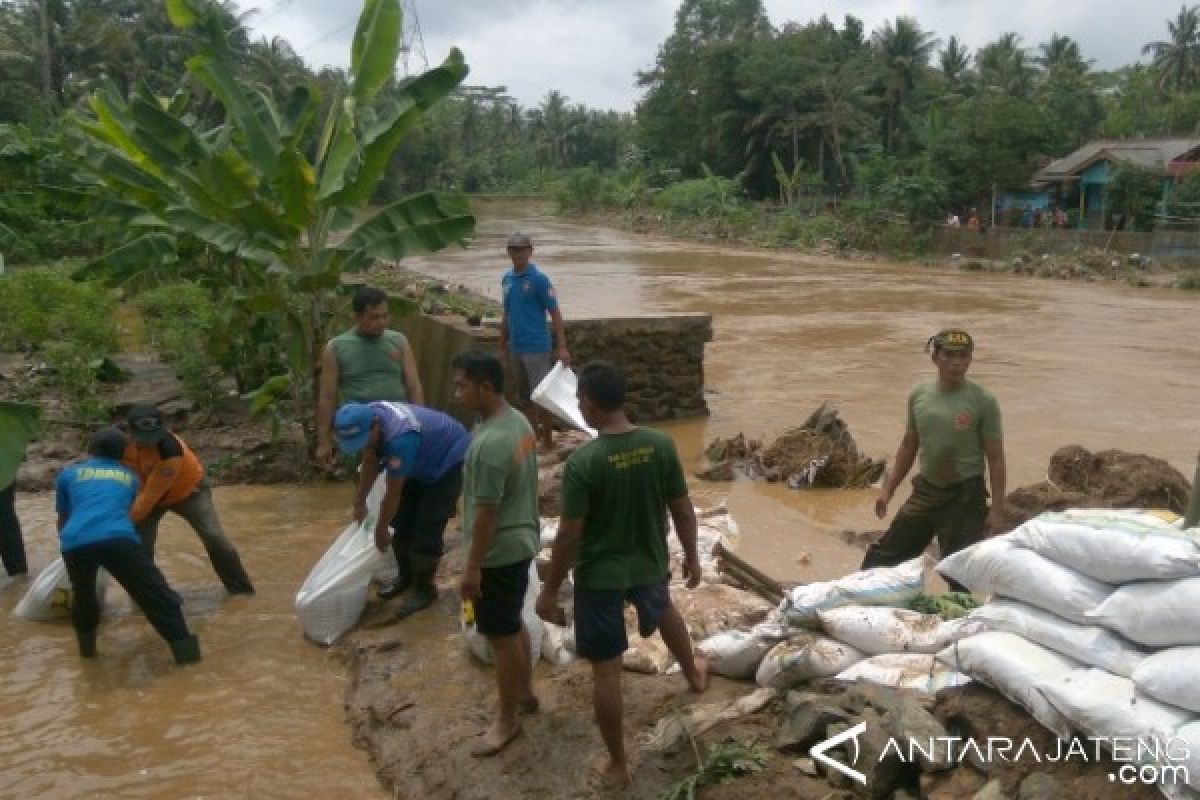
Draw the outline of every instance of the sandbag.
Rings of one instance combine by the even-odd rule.
[[[710,672],[734,679],[753,679],[766,653],[775,646],[774,642],[762,640],[751,633],[740,631],[727,631],[711,636],[696,646],[708,659],[708,668]]]
[[[38,574],[12,612],[17,617],[31,621],[43,622],[69,618],[74,602],[74,594],[65,563],[60,555]],[[100,569],[97,574],[96,583],[97,604],[103,611],[105,604],[105,598],[110,577],[106,570]]]
[[[787,689],[808,680],[834,676],[865,658],[866,654],[842,642],[815,634],[800,634],[792,639],[774,646],[764,657],[755,674],[756,683],[764,688]]]
[[[1078,625],[1041,609],[1011,600],[996,600],[972,612],[970,616],[987,630],[1010,632],[1076,660],[1083,664],[1100,668],[1120,676],[1129,677],[1146,653],[1131,642],[1101,627]]]
[[[1187,769],[1186,783],[1193,789],[1200,790],[1200,719],[1183,725],[1175,731],[1174,740],[1168,745],[1168,755],[1172,760],[1172,764],[1180,764]]]
[[[1139,738],[1146,742],[1157,741],[1164,752],[1169,740],[1180,727],[1192,720],[1193,715],[1188,711],[1163,704],[1137,693],[1133,681],[1095,668],[1084,668],[1040,682],[1038,690],[1077,730],[1089,736],[1112,738]],[[1153,758],[1146,763],[1156,763]]]
[[[534,660],[543,655],[542,640],[545,625],[536,612],[536,601],[541,589],[541,584],[535,561],[530,563],[528,582],[522,609],[522,621],[530,636],[531,652],[534,656]],[[469,652],[482,662],[489,665],[494,663],[495,658],[493,648],[485,635],[479,633],[474,622],[469,623],[464,619],[460,619],[461,628]],[[565,650],[565,641],[562,642]]]
[[[383,569],[386,561],[395,561],[390,551],[382,553],[376,548],[374,540],[374,520],[369,514],[365,522],[345,529],[312,569],[294,598],[296,612],[305,636],[315,643],[329,645],[354,626],[365,608],[369,584],[375,574]]]
[[[1197,680],[1197,667],[1200,663],[1200,646],[1167,648],[1144,658],[1133,672],[1132,679],[1138,690],[1159,701],[1195,712],[1200,713],[1200,684]]]
[[[1045,513],[1021,525],[1005,537],[1014,544],[1032,550],[1056,563],[1103,582],[1117,584],[1148,580],[1172,580],[1200,574],[1200,545],[1181,531],[1152,515],[1113,518]]]
[[[864,606],[845,606],[818,612],[821,627],[827,635],[872,656],[893,653],[912,653],[935,654],[979,626],[962,619],[943,621],[940,617],[906,609]]]
[[[942,560],[937,567],[937,571],[976,592],[996,594],[1049,610],[1071,621],[1083,624],[1085,613],[1104,601],[1112,591],[1112,587],[1053,562],[1030,550],[1015,546],[1005,538],[992,538],[956,552]]]
[[[789,591],[780,605],[780,610],[791,625],[806,627],[818,625],[817,612],[847,605],[901,606],[910,601],[924,590],[924,559],[919,557],[894,567],[881,567],[859,571],[834,580],[801,585]]]
[[[570,663],[573,659],[573,629],[542,621],[543,629],[540,652],[541,657],[552,664],[560,666]]]
[[[1168,582],[1142,582],[1129,584],[1116,589],[1108,599],[1085,615],[1088,622],[1102,625],[1118,632],[1135,642],[1152,647],[1167,647],[1200,644],[1200,576]]]
[[[1069,721],[1036,689],[1039,684],[1067,674],[1080,666],[1077,662],[1014,634],[1005,632],[986,632],[962,639],[936,655],[937,660],[944,665],[992,687],[1011,701],[1024,708],[1041,724],[1062,738],[1068,737],[1071,729]]]
[[[962,686],[970,682],[970,678],[937,662],[935,655],[920,653],[889,653],[870,657],[835,675],[835,680],[848,682],[865,681],[894,688],[906,688],[934,694],[943,689]]]

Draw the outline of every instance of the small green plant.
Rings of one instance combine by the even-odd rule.
[[[706,757],[702,762],[697,751],[698,771],[674,785],[661,795],[659,800],[694,800],[699,790],[706,787],[724,784],[744,776],[759,772],[766,767],[768,753],[755,742],[745,743],[733,738],[728,738],[721,742],[709,746]]]
[[[190,397],[202,408],[211,408],[220,396],[218,380],[222,371],[214,352],[216,309],[208,291],[195,283],[183,282],[162,286],[139,294],[133,301],[146,320],[147,336],[163,358],[174,368]]]
[[[1180,273],[1175,282],[1176,288],[1188,290],[1200,290],[1200,270],[1191,270]]]

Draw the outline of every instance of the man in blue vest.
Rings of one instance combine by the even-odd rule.
[[[366,499],[380,472],[386,472],[386,490],[375,527],[375,542],[381,552],[385,552],[390,542],[399,564],[410,566],[409,581],[412,589],[395,613],[397,620],[431,606],[438,596],[434,580],[444,550],[443,535],[448,520],[454,515],[462,484],[462,465],[471,436],[459,422],[444,413],[417,405],[393,402],[348,403],[339,408],[333,422],[339,449],[351,455],[361,452],[361,469],[354,507],[354,519],[360,522],[367,516]],[[389,522],[395,533],[389,535]]]
[[[503,309],[500,330],[499,348],[502,356],[509,353],[520,407],[537,433],[541,447],[548,451],[553,449],[553,421],[551,415],[531,402],[531,393],[559,361],[570,364],[563,321],[554,288],[549,278],[532,262],[533,244],[529,235],[514,232],[507,241],[507,253],[514,266],[502,278]],[[553,327],[553,340],[547,326],[547,315]]]
[[[181,602],[142,545],[129,514],[139,487],[135,473],[121,463],[128,437],[113,427],[98,430],[90,440],[89,458],[66,467],[56,479],[58,526],[61,553],[73,587],[72,621],[82,658],[91,658],[97,655],[96,638],[99,615],[96,587],[97,570],[104,567],[125,590],[158,633],[167,641],[178,665],[194,663],[201,659],[198,640],[189,631],[181,609]]]

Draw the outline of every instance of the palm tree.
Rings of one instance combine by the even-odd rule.
[[[292,88],[309,80],[310,76],[302,60],[296,53],[288,41],[278,36],[268,39],[264,37],[249,44],[246,59],[246,68],[250,79],[268,89],[277,102],[283,102]]]
[[[970,54],[968,48],[955,36],[951,36],[939,56],[939,66],[943,76],[950,85],[957,85],[969,67],[970,61]]]
[[[1065,69],[1080,73],[1089,71],[1094,61],[1090,59],[1083,59],[1079,45],[1069,36],[1056,34],[1052,34],[1051,39],[1039,46],[1040,54],[1033,59],[1045,72],[1050,73],[1059,69]]]
[[[1163,89],[1184,91],[1196,86],[1200,61],[1200,7],[1182,6],[1174,21],[1168,20],[1169,40],[1146,43],[1142,50],[1143,54],[1152,56],[1154,69],[1158,76],[1158,83]]]
[[[818,99],[815,109],[802,115],[799,122],[817,127],[823,134],[819,152],[823,164],[823,154],[826,146],[838,170],[843,186],[849,187],[850,183],[844,147],[847,140],[867,129],[872,119],[867,110],[873,99],[868,93],[861,67],[851,60],[835,68],[820,68],[813,71],[816,76],[814,81]],[[818,171],[823,176],[823,166]]]
[[[910,17],[898,17],[894,25],[888,22],[873,34],[873,44],[883,72],[884,96],[886,107],[884,138],[885,151],[894,151],[896,143],[896,125],[900,112],[915,90],[919,76],[928,63],[938,41],[933,34],[922,30],[918,22]]]
[[[1021,38],[1017,33],[1010,32],[1004,34],[996,41],[987,45],[976,54],[976,62],[981,82],[984,86],[1018,97],[1027,98],[1032,92],[1034,84],[1035,70],[1028,53],[1021,45]]]

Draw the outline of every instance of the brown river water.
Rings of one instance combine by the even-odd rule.
[[[687,460],[697,459],[705,440],[738,432],[768,439],[803,420],[823,400],[835,402],[865,453],[890,459],[901,434],[906,390],[932,370],[921,345],[940,326],[964,325],[978,340],[971,376],[997,394],[1004,415],[1010,488],[1041,479],[1051,452],[1071,442],[1096,450],[1114,447],[1163,457],[1190,476],[1200,439],[1200,294],[1059,282],[913,266],[848,262],[660,241],[611,230],[564,223],[529,206],[483,204],[475,245],[411,262],[411,266],[497,297],[505,236],[517,227],[535,237],[535,260],[554,278],[565,315],[577,317],[702,312],[714,315],[714,340],[705,352],[710,419],[667,425]],[[159,563],[184,597],[206,659],[197,668],[175,669],[165,646],[117,588],[109,592],[116,609],[101,628],[99,660],[80,663],[68,623],[28,623],[9,616],[26,584],[0,588],[0,798],[234,798],[383,797],[365,755],[352,748],[341,717],[345,670],[329,653],[303,641],[292,611],[293,593],[347,518],[348,487],[226,487],[215,492],[219,508],[259,590],[256,598],[225,599],[193,533],[169,517],[160,536]],[[749,559],[781,579],[809,580],[839,574],[856,566],[862,552],[843,543],[838,531],[881,527],[871,512],[873,492],[794,492],[776,485],[742,482],[693,486],[698,505],[727,504],[742,528],[741,549]],[[31,566],[38,571],[54,557],[51,495],[19,496]]]

